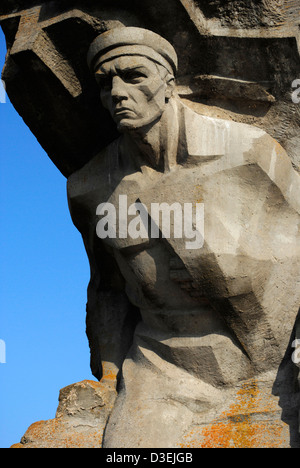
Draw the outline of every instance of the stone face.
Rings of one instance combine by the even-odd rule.
[[[78,445],[78,430],[84,445],[109,448],[132,447],[299,447],[299,386],[293,344],[298,339],[300,292],[300,241],[299,108],[291,100],[291,85],[299,73],[299,7],[292,1],[244,1],[234,2],[175,0],[163,3],[144,1],[142,15],[133,0],[122,6],[109,2],[59,5],[53,2],[18,4],[13,12],[5,1],[0,19],[8,40],[8,53],[4,74],[9,95],[60,170],[68,177],[68,198],[72,220],[82,235],[91,267],[91,279],[88,290],[87,331],[90,345],[92,372],[102,383],[77,384],[62,390],[56,419],[31,426],[20,446]],[[90,71],[85,60],[89,50]]]
[[[118,136],[109,115],[102,107],[97,86],[89,72],[85,58],[90,44],[98,34],[118,25],[146,27],[165,37],[175,46],[179,59],[178,84],[181,95],[201,113],[212,116],[223,116],[227,119],[256,125],[269,133],[285,147],[297,168],[299,168],[299,138],[297,130],[300,122],[299,107],[291,102],[291,84],[299,75],[299,47],[298,28],[299,4],[293,0],[286,0],[283,6],[277,1],[237,2],[223,2],[187,0],[171,0],[163,3],[157,0],[144,0],[142,11],[133,0],[125,2],[107,0],[76,2],[70,0],[63,2],[26,0],[17,2],[2,1],[0,8],[0,21],[8,42],[8,54],[3,76],[11,101],[59,169],[67,176],[84,165],[103,148]],[[239,84],[228,85],[228,79],[238,80],[248,91],[241,96]],[[261,96],[273,96],[274,100],[266,99],[262,101]],[[214,77],[218,77],[217,90],[214,84]]]
[[[182,204],[201,200],[205,207],[205,243],[202,249],[188,250],[180,239],[161,239],[143,242],[130,239],[106,239],[106,243],[127,282],[126,289],[130,302],[140,309],[144,325],[137,328],[132,348],[122,367],[122,387],[106,432],[105,447],[132,447],[136,446],[159,447],[180,445],[196,420],[202,428],[203,421],[223,421],[224,408],[230,402],[233,407],[238,390],[252,384],[247,378],[264,379],[263,388],[256,382],[260,392],[269,393],[270,401],[265,403],[265,408],[273,407],[277,400],[271,396],[277,371],[285,357],[299,308],[299,194],[299,175],[294,171],[284,150],[265,133],[254,128],[200,117],[178,103],[178,114],[182,119],[180,126],[185,125],[185,141],[180,144],[189,154],[185,163],[166,173],[151,169],[135,171],[129,160],[116,153],[117,146],[110,147],[68,180],[71,212],[77,226],[86,212],[88,226],[95,230],[97,222],[95,214],[99,200],[109,201],[119,209],[120,194],[127,194],[129,204],[139,201],[150,210],[151,204],[164,202],[170,205],[179,200]],[[273,426],[279,428],[280,440],[270,436],[269,440],[280,446],[287,444],[289,428],[281,423],[279,407]],[[297,419],[297,407],[284,392],[292,391],[278,386],[277,397],[284,393],[285,405],[292,406],[292,425]],[[264,420],[256,420],[251,411],[249,431],[260,431]],[[109,154],[116,162],[111,166],[110,183],[105,184]],[[83,230],[86,241],[93,236],[91,232]],[[278,379],[284,379],[280,370]],[[93,245],[101,241],[94,238]],[[284,318],[279,312],[284,308]],[[159,421],[157,428],[152,422]]]

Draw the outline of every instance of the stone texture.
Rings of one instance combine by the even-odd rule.
[[[255,376],[255,382],[264,377],[264,390],[271,400],[264,403],[266,408],[272,408],[277,400],[271,397],[272,393],[282,397],[282,406],[291,414],[286,421],[295,431],[298,415],[293,387],[286,379],[285,366],[280,366],[289,350],[290,340],[299,308],[299,234],[296,228],[299,222],[298,195],[290,190],[299,190],[299,176],[293,170],[283,149],[265,133],[255,128],[206,119],[179,105],[187,141],[178,146],[189,149],[186,164],[166,173],[151,170],[135,172],[127,160],[118,159],[117,146],[111,146],[68,180],[71,213],[76,224],[83,232],[86,244],[93,234],[87,228],[95,229],[95,214],[98,200],[108,200],[118,207],[118,196],[126,193],[131,204],[138,198],[150,210],[151,203],[164,201],[170,204],[178,200],[185,203],[203,200],[206,209],[205,244],[204,249],[189,251],[179,239],[162,240],[140,245],[131,239],[108,240],[109,246],[127,283],[126,291],[131,302],[141,310],[144,325],[136,329],[133,345],[122,367],[122,383],[118,399],[106,431],[105,447],[172,447],[181,442],[196,421],[221,421],[229,401],[233,406],[241,385],[250,385],[247,376]],[[278,428],[279,440],[270,436],[266,444],[288,444],[289,427],[281,422],[279,407],[275,416],[270,409],[268,416]],[[116,160],[110,171],[111,184],[104,184],[108,170],[108,153]],[[261,421],[256,418],[258,431],[265,418]],[[273,388],[278,368],[277,389]],[[290,361],[288,375],[294,372]],[[214,139],[204,139],[205,135],[214,135]],[[79,225],[82,218],[86,219],[85,226]],[[95,258],[89,247],[90,258]]]
[[[299,3],[292,0],[225,1],[173,0],[166,2],[144,0],[142,10],[135,0],[125,2],[83,2],[15,2],[4,1],[0,8],[0,20],[7,38],[8,52],[3,75],[10,98],[61,172],[68,177],[68,199],[73,222],[82,235],[91,267],[91,279],[88,290],[87,323],[92,373],[101,380],[94,413],[94,384],[63,389],[56,419],[31,426],[20,446],[77,446],[79,434],[83,445],[109,448],[128,447],[299,447],[299,370],[292,361],[292,342],[298,337],[300,293],[300,250],[299,233],[300,213],[299,138],[300,108],[291,101],[291,84],[299,75]],[[129,206],[135,204],[151,218],[151,203],[205,204],[204,245],[197,249],[187,248],[186,239],[161,235],[154,240],[149,229],[143,239],[121,236],[103,240],[97,237],[98,205],[110,202],[118,211],[117,223],[124,214],[121,198],[126,194]],[[153,52],[159,53],[158,40],[149,38],[148,52],[118,53],[89,70],[85,58],[94,38],[114,28],[114,38],[122,37],[121,26],[145,27],[170,41],[179,57],[177,80],[160,59],[153,63]],[[143,73],[130,78],[134,65],[143,66]]]
[[[24,0],[15,2],[1,1],[0,21],[8,42],[8,55],[3,75],[11,101],[59,169],[67,176],[82,166],[108,144],[116,138],[117,134],[109,116],[102,107],[96,85],[90,74],[84,57],[93,38],[110,27],[120,25],[145,27],[159,33],[174,45],[179,57],[178,84],[183,80],[184,86],[179,88],[188,104],[198,103],[195,109],[207,115],[215,116],[222,115],[227,119],[256,125],[269,133],[285,147],[297,168],[299,168],[299,138],[297,130],[300,122],[299,107],[291,103],[291,82],[299,76],[299,35],[298,28],[299,4],[296,0],[276,1],[269,0],[228,2],[185,0],[170,0],[166,3],[155,0],[144,0],[142,11],[135,0],[128,0],[125,8],[123,2],[106,0],[77,2],[70,0],[65,2]],[[249,87],[248,82],[253,83],[250,99],[244,95],[242,99],[237,86],[228,87],[228,79],[239,80]],[[217,76],[224,84],[218,92],[210,93],[211,86],[198,85],[200,76],[211,81]],[[261,100],[262,94],[274,96],[275,100],[270,102]]]
[[[30,426],[18,445],[16,444],[10,448],[102,448],[103,433],[108,416],[110,413],[116,397],[116,392],[113,388],[94,381],[83,381],[60,390],[59,403],[55,419],[37,422]]]

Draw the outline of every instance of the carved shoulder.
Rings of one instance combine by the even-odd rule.
[[[263,130],[254,126],[202,116],[185,107],[184,112],[186,143],[189,159],[192,163],[197,164],[211,160],[216,160],[216,169],[223,170],[230,167],[253,164],[257,164],[279,189],[287,202],[300,214],[300,176],[293,167],[290,159],[283,147]]]
[[[116,153],[117,142],[115,141],[105,148],[99,153],[96,156],[80,169],[72,174],[69,178],[67,184],[68,196],[71,198],[75,198],[98,187],[102,178],[109,176],[110,166],[111,166],[110,161],[116,157],[115,153]]]
[[[300,175],[293,167],[292,163],[287,153],[281,145],[268,134],[264,133],[261,137],[255,140],[253,147],[249,155],[249,162],[256,163],[280,190],[283,196],[289,204],[294,209],[300,214]]]
[[[71,175],[67,182],[67,190],[68,200],[71,216],[76,225],[76,218],[83,215],[83,211],[88,211],[91,209],[95,209],[93,201],[95,199],[98,205],[105,197],[107,189],[110,182],[110,177],[112,177],[114,168],[114,161],[116,161],[118,157],[118,141],[115,141],[104,149],[83,167]],[[77,210],[79,206],[81,210]]]

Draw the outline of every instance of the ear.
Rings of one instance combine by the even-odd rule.
[[[173,95],[175,88],[175,78],[173,75],[169,74],[168,74],[165,79],[166,87],[166,100],[168,101]]]

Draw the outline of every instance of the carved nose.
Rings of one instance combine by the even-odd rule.
[[[119,102],[123,100],[127,100],[128,99],[128,95],[126,89],[126,87],[124,81],[118,76],[114,76],[112,82],[112,86],[111,95],[114,102]]]

